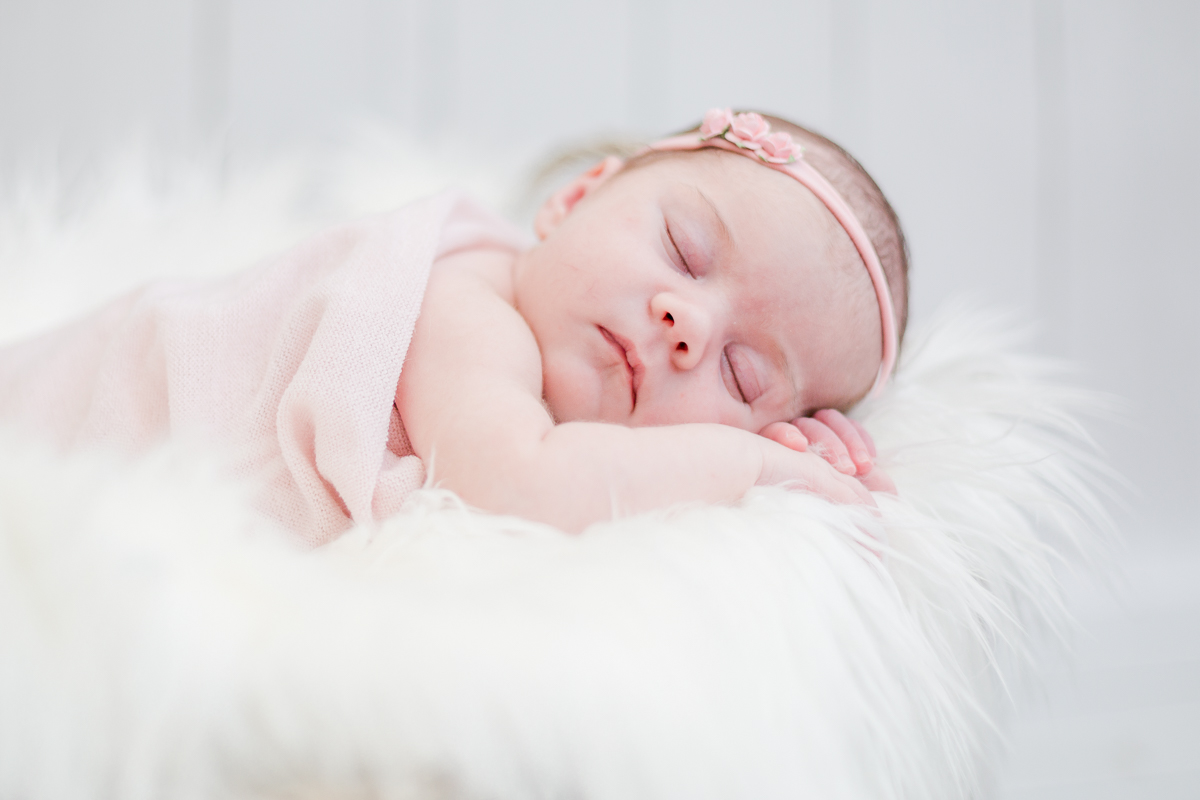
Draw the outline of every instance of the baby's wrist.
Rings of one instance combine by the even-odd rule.
[[[755,448],[759,466],[758,475],[754,485],[775,485],[787,479],[781,474],[779,461],[781,452],[786,453],[790,452],[786,447],[771,439],[756,436],[758,446]]]

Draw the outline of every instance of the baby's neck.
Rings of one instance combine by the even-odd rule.
[[[432,270],[443,271],[448,270],[465,271],[484,281],[499,296],[509,303],[515,305],[515,287],[520,256],[510,251],[487,248],[474,248],[453,252],[436,260],[433,265]]]

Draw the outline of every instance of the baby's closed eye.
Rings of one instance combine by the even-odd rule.
[[[746,404],[750,404],[763,394],[764,390],[755,368],[748,358],[738,346],[730,345],[725,348],[722,354],[721,365],[722,377],[730,393],[736,399]]]
[[[741,347],[733,347],[731,351],[731,358],[735,373],[747,398],[747,402],[754,402],[766,392],[766,382],[763,378],[758,366],[750,356]]]
[[[664,217],[664,230],[667,240],[668,248],[668,254],[676,268],[686,275],[695,278],[696,276],[691,267],[685,254],[687,248],[685,243],[682,247],[680,243],[682,237],[677,238],[676,232]]]

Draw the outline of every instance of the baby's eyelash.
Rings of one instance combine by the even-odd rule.
[[[745,392],[738,377],[736,369],[734,369],[732,359],[729,358],[728,351],[722,351],[722,356],[729,370],[742,401],[745,405],[750,405],[749,399],[747,400]]]
[[[684,272],[690,276],[695,277],[689,265],[680,248],[676,242],[669,223],[666,227],[667,236],[680,260]]]

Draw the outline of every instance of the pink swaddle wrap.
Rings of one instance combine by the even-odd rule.
[[[161,283],[142,288],[65,327],[0,350],[0,423],[50,437],[58,446],[107,445],[136,453],[169,436],[215,442],[233,452],[237,472],[264,482],[263,507],[313,547],[331,540],[351,525],[387,517],[424,481],[424,467],[411,450],[392,401],[434,260],[452,252],[483,246],[517,251],[530,245],[527,235],[459,195],[447,193],[392,212],[332,229],[243,273],[219,280]]]

